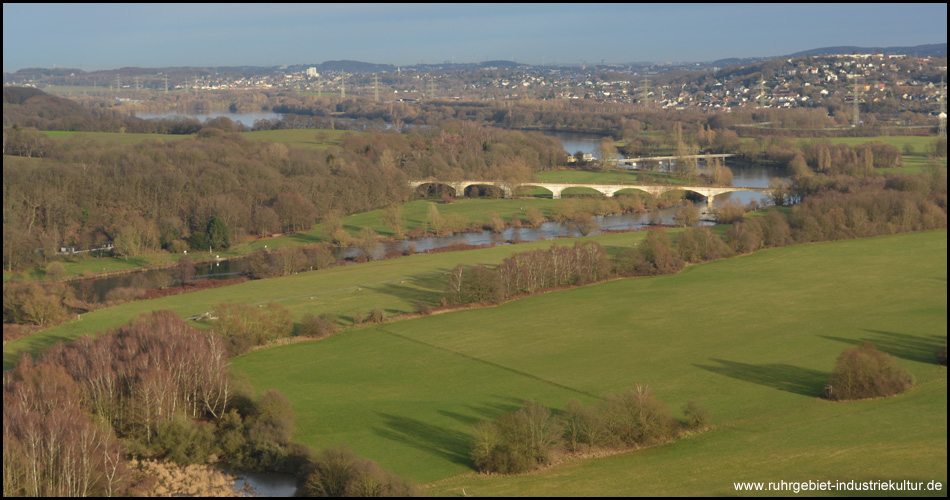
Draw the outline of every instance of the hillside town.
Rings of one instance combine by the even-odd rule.
[[[857,53],[775,59],[723,68],[702,63],[554,66],[535,66],[504,61],[469,64],[420,65],[404,67],[340,61],[320,65],[226,68],[182,68],[160,69],[128,68],[87,73],[77,69],[29,69],[4,74],[4,84],[65,91],[74,86],[77,92],[112,94],[124,101],[135,97],[140,90],[175,92],[205,92],[247,90],[270,92],[293,91],[311,95],[368,96],[384,101],[409,102],[425,99],[495,100],[500,99],[581,100],[611,103],[635,103],[661,109],[770,107],[775,108],[807,108],[852,101],[856,96],[863,105],[882,111],[938,113],[942,73],[946,72],[948,58],[907,54]]]

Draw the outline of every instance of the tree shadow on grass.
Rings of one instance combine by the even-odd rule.
[[[828,373],[794,366],[786,364],[768,364],[756,365],[717,359],[710,359],[722,366],[693,365],[708,371],[740,380],[766,386],[793,393],[813,397],[819,397],[822,393],[823,389],[828,377]]]
[[[820,337],[844,343],[853,346],[866,342],[872,343],[881,351],[903,359],[925,363],[936,363],[935,355],[937,350],[946,345],[947,337],[938,335],[920,336],[878,330],[863,329],[872,335],[856,338],[845,338],[826,335],[819,335]]]
[[[412,447],[443,458],[457,464],[469,467],[475,467],[469,455],[472,441],[472,436],[466,433],[430,424],[413,418],[385,413],[377,413],[386,420],[386,428],[375,428],[374,432],[380,437],[408,445]]]
[[[311,244],[325,242],[318,233],[314,231],[309,231],[307,232],[300,232],[292,234],[288,238],[293,241],[303,244]]]
[[[494,396],[498,399],[509,402],[488,403],[477,405],[465,405],[470,412],[465,414],[443,410],[437,412],[454,419],[464,424],[474,426],[479,422],[483,420],[493,420],[504,414],[513,413],[520,409],[523,405],[523,401],[518,399],[500,396]]]
[[[447,280],[442,272],[431,274],[405,278],[400,280],[370,286],[374,291],[397,297],[410,303],[419,302],[424,302],[433,306],[438,304],[445,289]]]

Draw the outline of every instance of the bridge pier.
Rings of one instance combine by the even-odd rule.
[[[409,186],[414,189],[425,184],[440,184],[445,185],[453,189],[457,196],[464,196],[465,189],[472,185],[490,185],[502,189],[505,198],[513,198],[515,190],[522,186],[534,186],[550,190],[553,199],[561,199],[563,190],[572,187],[584,187],[593,189],[608,197],[615,195],[619,191],[625,189],[635,189],[646,192],[653,196],[658,196],[668,191],[675,190],[689,191],[705,197],[707,206],[712,207],[714,203],[714,195],[738,191],[750,191],[769,195],[772,189],[753,187],[740,187],[736,186],[724,187],[665,185],[590,184],[572,183],[514,182],[490,181],[451,181],[421,180],[419,181],[410,181]]]

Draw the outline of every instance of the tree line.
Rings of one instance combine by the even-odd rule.
[[[89,248],[114,240],[116,255],[133,256],[162,249],[176,254],[184,250],[224,249],[246,237],[307,230],[323,217],[366,211],[404,202],[411,194],[407,179],[457,180],[465,177],[507,180],[528,180],[533,173],[558,165],[563,154],[557,140],[536,134],[485,128],[469,123],[458,123],[435,132],[344,134],[338,146],[326,151],[297,149],[274,143],[259,143],[206,125],[193,140],[167,142],[155,140],[130,145],[104,143],[77,138],[50,143],[51,149],[41,159],[4,156],[4,267],[11,270],[47,264],[61,245]]]
[[[159,311],[139,317],[130,324],[96,338],[84,337],[68,345],[59,343],[36,362],[26,355],[3,378],[3,488],[5,496],[109,496],[147,494],[149,479],[140,477],[128,465],[129,457],[155,457],[182,465],[211,463],[222,459],[238,470],[282,472],[297,475],[311,494],[343,493],[353,496],[405,495],[418,493],[409,483],[354,455],[331,450],[318,454],[291,440],[295,418],[289,401],[277,391],[269,390],[258,398],[230,375],[227,346],[231,339],[274,327],[237,325],[237,321],[251,316],[228,311],[228,306],[220,306],[224,320],[208,332],[189,327],[171,311]]]
[[[597,451],[616,451],[655,445],[670,441],[686,430],[704,430],[709,424],[709,410],[701,403],[690,400],[684,408],[685,421],[678,422],[672,418],[669,408],[653,395],[649,387],[639,385],[634,389],[603,397],[593,407],[586,407],[576,399],[569,401],[556,417],[547,406],[527,400],[518,411],[500,416],[494,420],[483,420],[475,426],[471,455],[477,469],[482,472],[513,474],[527,472],[556,462],[561,455]]]

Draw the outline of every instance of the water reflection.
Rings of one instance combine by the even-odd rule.
[[[234,490],[239,494],[247,496],[280,497],[294,497],[297,491],[296,479],[293,475],[285,474],[258,472],[248,472],[246,473],[235,474],[235,479]]]

